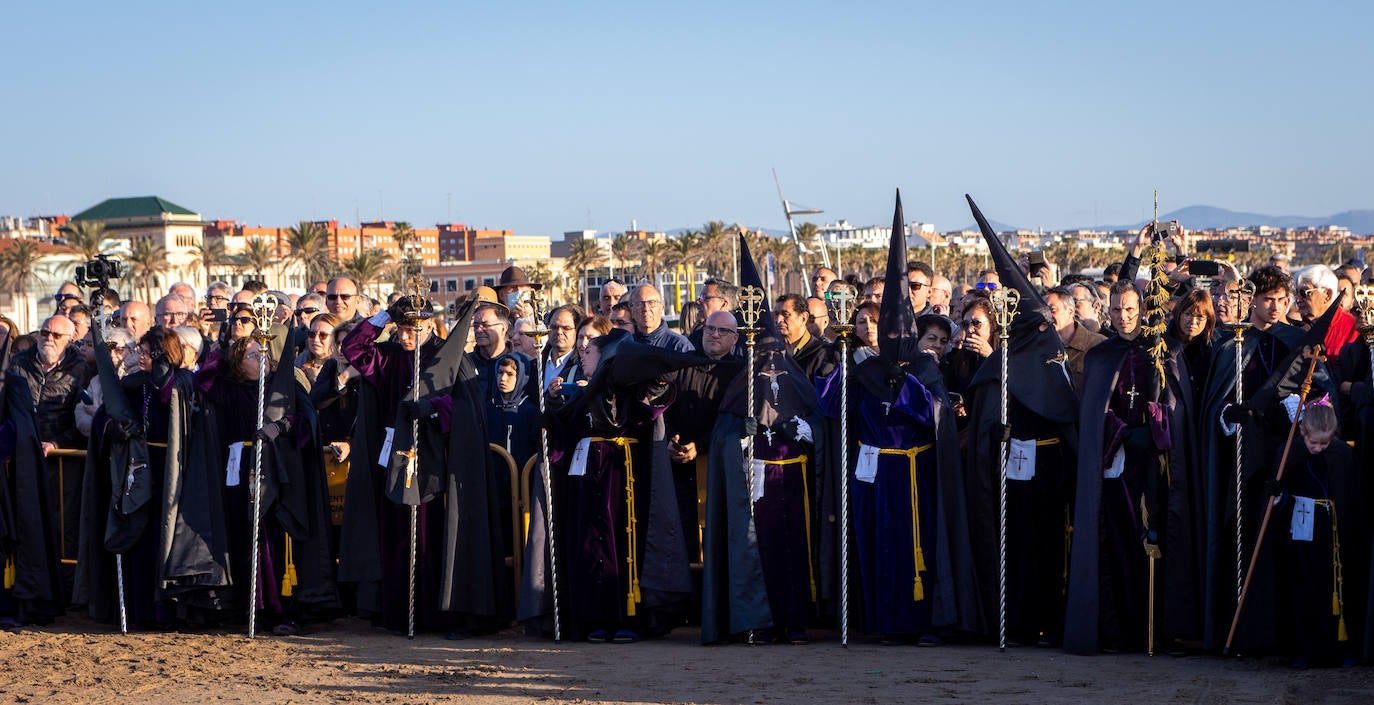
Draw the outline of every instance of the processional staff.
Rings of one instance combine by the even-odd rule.
[[[266,375],[271,358],[269,344],[277,337],[270,332],[280,302],[272,294],[259,294],[252,299],[250,308],[255,327],[251,337],[257,342],[259,367],[258,376],[257,431],[261,432],[265,423]],[[260,566],[261,505],[263,441],[255,438],[253,443],[254,455],[254,465],[249,496],[252,509],[251,536],[251,560],[248,611],[248,638],[254,638],[256,630],[256,612]]]
[[[550,463],[547,424],[540,423],[541,476],[545,500],[544,510],[546,537],[549,549],[549,580],[552,600],[554,639],[555,643],[561,642],[561,618],[558,585],[558,563],[556,546],[552,476]],[[545,344],[549,331],[544,319],[547,313],[540,290],[532,291],[529,299],[535,326],[528,334],[535,339],[538,352],[536,356],[536,378],[539,382],[538,407],[542,419],[546,409],[546,402],[543,390]]]
[[[1010,439],[1008,381],[1009,349],[1009,330],[1018,308],[1020,300],[1019,292],[1011,287],[999,287],[991,292],[991,301],[1000,330],[1000,421],[1002,432],[1000,440],[999,501],[999,582],[998,591],[999,629],[999,650],[1005,651],[1007,643],[1007,539],[1008,497],[1007,488]]]
[[[1229,296],[1234,298],[1234,314],[1238,320],[1225,325],[1234,335],[1235,364],[1234,369],[1234,403],[1238,406],[1243,405],[1243,346],[1244,334],[1250,327],[1249,310],[1254,294],[1254,283],[1244,279]],[[1234,476],[1235,546],[1235,577],[1236,599],[1240,600],[1244,584],[1243,471],[1243,461],[1244,433],[1243,424],[1238,424],[1234,439]]]
[[[761,317],[765,298],[763,291],[758,286],[748,285],[741,288],[739,292],[740,314],[745,325],[739,329],[746,337],[746,430],[753,426],[755,431],[758,416],[755,407],[755,353],[756,337],[761,330],[757,325]],[[746,478],[750,523],[752,529],[754,522],[754,508],[755,482],[753,466],[755,433],[750,433],[746,439],[743,469]],[[754,631],[750,629],[748,642],[754,644]]]
[[[851,286],[846,285],[837,292],[826,292],[826,299],[840,344],[841,358],[840,446],[840,538],[841,546],[840,589],[841,647],[847,647],[849,634],[849,523],[850,502],[848,478],[849,452],[848,430],[849,424],[848,404],[849,352],[849,338],[855,327],[851,322],[856,297]]]
[[[418,402],[420,393],[419,382],[421,362],[421,347],[420,328],[422,323],[433,316],[429,299],[426,295],[429,289],[428,283],[422,276],[416,275],[410,281],[411,293],[407,295],[410,305],[405,315],[407,324],[416,329],[413,355],[412,386],[411,401]],[[416,504],[410,504],[407,636],[413,640],[415,629],[418,535],[418,499]],[[411,448],[407,451],[401,450],[395,451],[406,457],[405,488],[411,488],[418,475],[419,419],[417,415],[411,421]]]

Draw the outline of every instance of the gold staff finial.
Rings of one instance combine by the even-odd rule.
[[[845,284],[838,292],[825,292],[825,299],[833,321],[832,327],[839,335],[844,336],[852,332],[855,326],[850,322],[855,309],[854,303],[857,299],[852,286]]]

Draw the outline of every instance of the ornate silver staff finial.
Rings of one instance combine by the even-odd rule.
[[[271,332],[276,312],[280,304],[278,299],[273,294],[259,294],[253,298],[250,304],[250,310],[255,326],[253,337],[261,344],[274,340],[277,336]]]
[[[846,285],[836,292],[829,292],[825,294],[826,303],[831,315],[833,329],[841,336],[846,336],[854,330],[855,326],[850,322],[855,309],[854,303],[857,298],[851,286]]]

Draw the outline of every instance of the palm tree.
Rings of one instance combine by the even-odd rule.
[[[261,281],[266,282],[266,273],[278,259],[277,253],[273,243],[264,238],[250,238],[246,241],[243,255],[245,264],[256,276]]]
[[[287,241],[290,251],[289,259],[302,265],[307,286],[327,278],[332,265],[330,260],[329,235],[325,229],[310,221],[300,221],[296,227],[286,229]]]
[[[667,260],[673,250],[673,246],[667,240],[656,239],[643,242],[640,248],[640,257],[644,271],[650,283],[657,284],[656,277],[658,266]]]
[[[342,262],[343,272],[356,280],[359,284],[360,292],[364,292],[378,280],[390,263],[390,255],[384,250],[380,248],[369,248]]]
[[[168,272],[170,267],[165,246],[145,237],[132,238],[129,259],[129,274],[133,285],[142,289],[145,301],[151,301],[154,287],[159,286],[158,277]]]
[[[74,221],[60,228],[65,244],[79,254],[83,262],[92,260],[104,250],[109,237],[104,225],[100,222],[88,221]]]
[[[699,234],[699,247],[703,250],[705,263],[710,273],[718,275],[725,270],[724,264],[728,258],[725,253],[730,251],[730,244],[726,235],[724,222],[712,220],[707,222]]]
[[[212,269],[223,265],[228,261],[223,237],[203,237],[200,242],[191,249],[194,257],[193,266],[204,269],[207,287],[213,280]]]
[[[399,259],[402,264],[401,270],[397,275],[399,281],[404,282],[413,274],[419,272],[419,260],[414,245],[418,242],[419,236],[411,225],[407,222],[402,221],[393,224],[391,235],[397,249]]]
[[[32,328],[29,318],[29,308],[28,304],[29,284],[35,273],[35,269],[39,261],[43,257],[37,243],[24,239],[15,240],[14,245],[0,254],[0,285],[10,289],[23,304],[16,307],[22,314],[19,324],[22,331]]]
[[[635,242],[634,237],[626,233],[621,233],[612,238],[610,250],[611,254],[611,262],[612,270],[615,270],[618,261],[621,268],[624,269],[626,260],[630,257]],[[621,274],[628,280],[628,275]]]
[[[566,267],[581,272],[582,303],[584,310],[589,310],[589,294],[587,282],[587,270],[600,266],[604,260],[604,255],[598,242],[593,238],[581,238],[573,241],[569,247],[569,252],[564,263]]]

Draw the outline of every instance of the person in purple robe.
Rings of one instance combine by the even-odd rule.
[[[385,500],[384,484],[389,457],[382,457],[383,450],[390,454],[385,437],[396,432],[392,426],[400,403],[413,382],[415,347],[419,345],[421,370],[428,366],[444,341],[435,334],[431,319],[422,319],[416,326],[406,321],[410,297],[402,297],[381,313],[358,322],[341,343],[342,354],[361,379],[358,407],[351,444],[351,466],[346,486],[339,554],[338,581],[357,584],[357,609],[361,615],[371,617],[386,628],[399,631],[407,628],[408,614],[410,509]],[[447,631],[447,623],[439,609],[439,574],[442,568],[443,521],[429,521],[432,502],[420,505],[418,512],[416,627],[418,631]],[[390,340],[379,340],[393,322]]]

